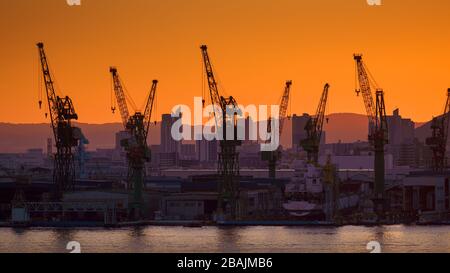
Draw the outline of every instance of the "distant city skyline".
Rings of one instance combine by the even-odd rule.
[[[4,123],[0,122],[0,135],[2,135],[2,140],[0,143],[0,153],[5,152],[23,152],[31,148],[41,148],[46,149],[46,142],[47,138],[52,137],[50,125],[46,123],[26,124],[20,124]],[[357,141],[367,141],[368,123],[367,116],[360,114],[341,113],[328,115],[328,122],[325,122],[324,127],[327,143],[336,143],[340,141],[344,143],[349,143]],[[115,141],[115,134],[123,130],[123,124],[119,122],[102,124],[94,124],[78,123],[86,136],[89,140],[88,150],[94,150],[98,148],[111,148],[118,145]],[[159,145],[161,141],[161,121],[151,125],[148,140],[149,145]],[[286,148],[290,148],[294,137],[292,134],[292,118],[285,124],[285,129],[281,137],[281,144]],[[416,136],[422,141],[432,133],[429,130],[429,126],[420,127],[426,123],[416,123],[416,132],[421,131]],[[404,118],[409,118],[403,115],[400,109],[400,115]],[[346,124],[352,124],[351,127],[346,128]],[[295,114],[299,117],[303,114]],[[392,112],[387,114],[391,116]]]

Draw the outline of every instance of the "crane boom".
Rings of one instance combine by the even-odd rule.
[[[282,95],[281,100],[279,107],[279,113],[278,117],[279,123],[279,137],[281,137],[281,133],[282,134],[284,121],[287,116],[287,109],[289,104],[290,90],[292,83],[292,81],[286,81],[285,88]],[[272,128],[271,127],[271,122],[272,118],[270,116],[267,123],[268,130],[266,131],[271,132]],[[271,140],[267,140],[268,143]]]
[[[286,81],[285,89],[284,90],[280,105],[279,116],[279,133],[280,137],[283,130],[284,120],[286,119],[287,115],[287,110],[289,103],[290,93],[292,82],[292,81],[288,80],[290,81]]]
[[[354,54],[354,59],[356,62],[356,66],[358,78],[359,89],[356,90],[357,94],[362,93],[367,114],[369,121],[369,139],[372,143],[376,137],[381,138],[384,144],[386,144],[388,140],[387,135],[388,131],[386,115],[385,111],[384,98],[384,92],[382,89],[375,86],[376,90],[376,103],[374,102],[371,87],[368,71],[362,59],[362,55],[358,54]]]
[[[125,93],[118,73],[117,68],[113,67],[110,68],[110,72],[112,75],[113,85],[114,91],[119,108],[119,109],[124,127],[125,129],[126,127],[130,117],[126,101]]]
[[[53,130],[55,141],[57,138],[57,130],[56,132],[57,124],[58,116],[59,116],[57,104],[58,99],[54,87],[52,77],[50,73],[49,67],[44,49],[43,43],[37,43],[42,70],[44,83],[46,91],[47,98],[49,110],[49,114]]]
[[[232,106],[236,107],[238,106],[236,101],[231,95],[227,98],[220,95],[218,88],[217,82],[215,78],[212,65],[208,54],[206,45],[202,45],[201,48],[206,75],[210,92],[211,104],[215,107],[219,107],[223,114],[225,114],[228,106]],[[216,126],[219,122],[217,119],[216,110],[214,113],[216,120]],[[222,115],[224,119],[225,119],[225,115]]]
[[[224,109],[224,105],[222,105],[222,98],[219,93],[217,83],[215,79],[211,62],[207,51],[207,47],[206,45],[202,45],[201,47],[204,65],[205,67],[206,75],[210,92],[211,104],[219,106],[222,110]]]
[[[144,112],[144,124],[145,128],[144,135],[145,141],[147,138],[151,121],[152,112],[154,104],[156,92],[157,85],[158,81],[157,80],[153,80],[151,90],[150,90],[146,105]]]
[[[315,132],[316,130],[318,136],[318,140],[320,141],[323,131],[323,127],[325,116],[326,108],[328,97],[328,93],[330,85],[327,82],[324,87],[319,105],[316,112],[315,119]]]
[[[368,73],[364,63],[362,60],[362,55],[358,54],[354,54],[354,58],[356,62],[357,75],[359,87],[360,88],[356,90],[357,94],[362,93],[363,98],[367,114],[369,121],[369,126],[370,134],[374,130],[377,122],[376,119],[376,108],[371,90],[371,86]]]
[[[54,135],[55,141],[59,140],[58,139],[58,124],[65,121],[69,121],[72,119],[77,119],[78,117],[75,112],[73,106],[71,99],[69,97],[61,98],[58,96],[55,90],[46,55],[44,49],[44,43],[38,43],[37,45],[39,53],[43,76],[46,91],[50,117]]]

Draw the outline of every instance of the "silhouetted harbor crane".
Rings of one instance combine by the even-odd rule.
[[[208,54],[206,45],[202,45],[201,50],[210,93],[211,103],[214,107],[219,107],[220,113],[214,111],[214,115],[216,124],[216,131],[221,126],[223,138],[220,141],[220,148],[218,164],[219,185],[218,212],[219,217],[227,216],[232,219],[239,217],[239,206],[238,202],[239,196],[239,155],[235,148],[241,145],[241,141],[237,139],[236,114],[228,115],[228,112],[233,111],[238,108],[238,104],[232,96],[224,97],[220,95],[210,59]],[[227,138],[227,127],[234,127],[234,134],[231,140]]]
[[[309,163],[318,164],[318,160],[319,148],[322,135],[323,131],[323,126],[325,118],[326,107],[328,98],[328,93],[330,85],[326,83],[323,90],[322,94],[315,116],[310,117],[305,126],[305,130],[308,136],[300,143],[303,149],[307,154],[307,159]]]
[[[125,95],[125,91],[122,84],[117,69],[111,66],[110,71],[112,76],[114,92],[116,97],[125,131],[128,132],[128,138],[121,140],[121,146],[125,149],[127,156],[128,168],[127,181],[129,188],[133,188],[133,201],[131,205],[131,211],[130,215],[136,220],[140,220],[142,216],[143,204],[143,199],[142,195],[144,184],[145,170],[144,172],[145,162],[151,161],[151,151],[148,147],[147,142],[147,138],[151,121],[151,117],[154,103],[157,85],[158,81],[153,79],[152,84],[145,106],[144,112],[136,111],[134,115],[130,116],[128,109]],[[111,107],[114,114],[115,107]]]
[[[375,210],[378,216],[379,220],[382,218],[386,207],[385,193],[384,189],[385,185],[385,164],[384,153],[385,146],[388,142],[388,129],[385,106],[384,99],[384,91],[377,86],[376,82],[370,74],[364,62],[363,62],[361,54],[355,54],[354,59],[356,62],[357,84],[356,91],[357,95],[362,94],[369,122],[369,134],[368,139],[374,150],[374,168],[375,174],[373,202],[374,202]],[[376,91],[376,103],[374,102],[371,87],[372,85]]]
[[[57,151],[54,157],[53,181],[55,185],[55,194],[54,198],[61,199],[64,191],[74,189],[75,168],[74,163],[74,153],[73,149],[78,146],[79,137],[81,133],[80,129],[72,125],[72,121],[78,119],[78,115],[76,114],[72,100],[68,96],[62,97],[58,96],[54,86],[54,80],[51,74],[44,48],[44,44],[41,42],[37,44],[42,72],[47,98],[49,110],[49,114]],[[42,101],[39,101],[39,105],[42,106]]]
[[[447,144],[448,136],[448,132],[450,119],[449,115],[450,109],[450,87],[447,92],[447,97],[444,109],[444,114],[440,117],[434,117],[431,124],[432,136],[426,139],[426,143],[430,148],[432,152],[432,167],[433,171],[437,172],[441,172],[445,170],[447,166],[446,148]]]
[[[284,122],[287,117],[287,110],[289,103],[290,93],[292,81],[286,81],[285,87],[282,96],[280,104],[278,121],[279,119],[279,139],[281,139],[281,135],[284,127]],[[278,149],[274,151],[262,151],[262,159],[268,162],[269,178],[275,179],[276,175],[276,170],[277,162],[281,157],[281,153],[279,146]],[[268,132],[271,132],[271,118],[268,121]]]

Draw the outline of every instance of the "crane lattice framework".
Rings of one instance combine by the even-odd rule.
[[[152,84],[145,106],[144,112],[136,111],[134,115],[130,116],[126,100],[125,92],[116,67],[111,67],[110,72],[112,76],[114,91],[118,105],[125,131],[128,132],[129,137],[121,141],[121,146],[124,147],[127,155],[128,169],[127,181],[129,188],[133,188],[133,201],[131,205],[132,210],[131,215],[136,219],[141,219],[143,211],[143,199],[142,195],[145,175],[145,162],[151,161],[151,152],[147,144],[147,140],[155,98],[156,90],[158,81],[153,79]],[[113,113],[116,108],[112,107]]]
[[[385,146],[388,142],[388,129],[384,98],[384,91],[380,88],[378,88],[376,83],[372,76],[370,76],[367,68],[362,59],[362,54],[355,54],[354,59],[356,62],[356,67],[359,89],[357,85],[356,94],[362,93],[367,114],[369,121],[369,134],[368,139],[374,150],[374,165],[375,173],[374,194],[373,199],[376,211],[378,216],[382,216],[386,208],[384,188],[385,186],[385,163],[384,154]],[[376,87],[376,98],[375,103],[372,95],[371,86]]]
[[[229,109],[238,109],[238,105],[236,101],[232,96],[224,97],[220,95],[210,59],[208,54],[206,45],[201,45],[201,49],[210,95],[211,102],[214,107],[219,107],[220,113],[214,111],[214,115],[216,123],[216,130],[219,130],[220,125],[222,128],[222,138],[220,141],[220,149],[218,161],[218,174],[220,179],[218,187],[219,196],[218,201],[218,215],[228,217],[234,219],[239,217],[239,154],[236,150],[236,147],[241,145],[241,141],[237,137],[236,115],[229,117]],[[234,135],[232,139],[227,138],[227,128],[234,128]]]
[[[57,151],[54,157],[53,181],[55,185],[55,198],[60,199],[65,191],[73,189],[74,185],[73,181],[75,176],[74,153],[73,149],[78,145],[79,137],[81,134],[80,130],[72,125],[72,121],[78,119],[72,101],[68,96],[62,97],[58,97],[54,85],[54,81],[50,71],[46,55],[44,49],[44,44],[41,42],[37,44],[42,72],[48,104],[51,123]],[[41,105],[42,101],[38,103]]]
[[[328,98],[329,89],[330,85],[326,83],[323,90],[315,116],[309,118],[305,126],[305,130],[308,136],[300,143],[304,151],[306,151],[307,155],[308,162],[318,165],[318,160],[319,148],[321,139],[323,132],[323,126],[325,118],[326,107]]]
[[[290,81],[286,81],[285,87],[282,96],[280,104],[278,121],[279,120],[279,138],[280,140],[283,129],[284,122],[287,117],[287,110],[289,103],[292,81],[288,80]],[[278,149],[274,151],[262,151],[262,159],[268,161],[269,178],[276,179],[276,170],[277,162],[281,157],[281,152],[278,146]],[[268,132],[271,132],[271,118],[268,121]]]
[[[432,152],[432,167],[433,171],[440,172],[444,171],[446,169],[447,165],[446,149],[448,137],[448,132],[450,119],[449,115],[450,111],[450,87],[447,91],[447,98],[444,109],[444,114],[440,117],[434,117],[431,124],[432,133],[431,137],[427,138],[426,143],[430,148]]]

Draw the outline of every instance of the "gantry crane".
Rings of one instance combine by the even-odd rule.
[[[224,97],[220,95],[210,59],[208,54],[206,45],[201,45],[201,50],[210,94],[211,102],[214,107],[219,107],[220,113],[214,112],[217,131],[221,127],[223,135],[220,141],[220,149],[218,163],[218,174],[220,178],[219,184],[218,209],[217,213],[220,217],[227,216],[233,219],[239,217],[239,206],[238,202],[239,194],[239,155],[235,148],[241,144],[241,141],[237,139],[236,116],[234,111],[231,117],[228,110],[233,111],[238,108],[237,102],[232,96]],[[234,128],[234,134],[232,139],[227,138],[227,128]]]
[[[74,161],[74,153],[73,149],[78,145],[79,137],[81,134],[80,129],[72,125],[72,121],[78,119],[72,101],[68,96],[62,97],[58,96],[54,86],[54,80],[51,74],[44,48],[44,44],[41,42],[37,44],[42,72],[47,98],[51,123],[57,151],[54,157],[53,181],[55,185],[55,198],[60,200],[64,191],[73,189],[75,172]],[[39,105],[42,106],[42,101],[39,101]]]
[[[375,211],[380,218],[385,210],[385,197],[384,193],[385,179],[385,169],[384,152],[385,146],[388,142],[388,129],[385,106],[384,99],[384,92],[377,84],[369,72],[362,59],[362,54],[355,54],[354,59],[356,62],[357,84],[356,91],[357,95],[362,94],[369,122],[369,135],[368,139],[374,150],[374,163],[375,177],[373,201],[375,206]],[[376,91],[376,103],[374,103],[371,87],[374,87]]]
[[[289,103],[290,93],[292,81],[286,81],[285,88],[282,95],[279,111],[279,118],[278,116],[279,124],[279,139],[281,139],[281,133],[282,135],[284,121],[287,116],[287,110]],[[275,179],[276,175],[276,170],[277,162],[281,156],[281,152],[278,146],[278,149],[274,151],[262,151],[262,159],[268,162],[269,178]],[[268,124],[268,132],[271,132],[271,119],[269,119]]]
[[[432,152],[432,167],[433,171],[440,172],[444,171],[446,169],[447,165],[446,149],[448,137],[448,132],[450,119],[449,115],[450,111],[450,87],[447,92],[447,98],[445,106],[443,115],[440,117],[434,117],[431,124],[432,136],[426,139],[426,143],[430,148]]]
[[[145,163],[151,160],[151,152],[147,144],[147,138],[151,121],[151,117],[154,103],[158,80],[153,80],[152,84],[145,106],[144,112],[136,111],[134,115],[130,116],[128,110],[124,89],[116,67],[111,67],[110,72],[112,75],[114,92],[116,97],[125,131],[128,132],[129,137],[121,141],[121,145],[125,150],[127,155],[128,169],[127,181],[129,188],[133,188],[133,201],[131,205],[131,214],[136,221],[142,217],[143,203],[142,193],[143,189],[145,173],[144,169]],[[116,107],[112,107],[113,113]]]
[[[328,93],[330,85],[326,83],[323,90],[322,94],[315,116],[310,117],[305,126],[305,130],[308,136],[300,143],[303,149],[307,154],[307,159],[309,163],[318,164],[318,160],[319,148],[322,135],[323,131],[323,126],[325,118],[326,107],[328,98]]]

